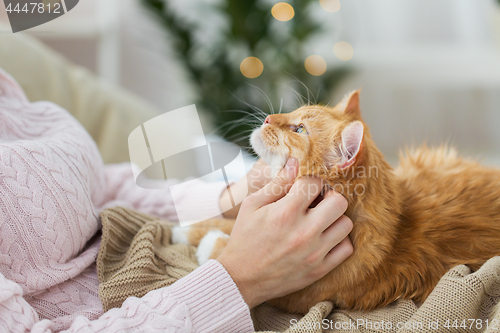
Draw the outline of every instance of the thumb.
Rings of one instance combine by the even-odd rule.
[[[259,208],[261,207],[277,201],[286,195],[292,186],[298,173],[298,168],[299,164],[297,159],[292,157],[293,158],[289,158],[285,166],[278,174],[274,179],[261,189],[253,195],[257,198],[254,202],[255,202]]]

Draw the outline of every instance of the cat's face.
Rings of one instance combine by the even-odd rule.
[[[288,114],[275,114],[269,116],[264,124],[253,132],[251,136],[251,143],[254,150],[269,165],[273,167],[273,176],[282,168],[289,157],[296,157],[302,166],[314,165],[326,171],[334,168],[343,169],[348,167],[354,163],[358,154],[362,147],[364,127],[360,117],[359,104],[359,92],[354,92],[348,96],[340,103],[334,107],[318,106],[304,106]]]

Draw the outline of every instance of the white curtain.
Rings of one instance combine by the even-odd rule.
[[[495,0],[379,0],[353,0],[341,1],[341,9],[337,14],[342,23],[343,35],[354,39],[354,43],[373,45],[379,47],[383,45],[394,45],[422,43],[470,44],[487,43],[492,41],[491,28],[491,14],[497,5]]]
[[[361,104],[364,117],[370,128],[376,142],[389,160],[395,163],[397,151],[405,145],[416,145],[426,142],[432,145],[447,143],[456,147],[467,156],[485,158],[487,163],[500,165],[500,55],[497,38],[500,34],[495,28],[500,16],[500,6],[493,0],[355,0],[341,1],[341,10],[331,17],[339,31],[331,34],[331,39],[318,52],[329,52],[330,46],[338,40],[346,40],[354,46],[354,57],[349,63],[354,72],[337,90],[332,98],[332,102],[338,101],[346,91],[362,87]]]

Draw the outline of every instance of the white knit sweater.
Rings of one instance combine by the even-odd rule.
[[[80,124],[64,110],[53,104],[45,102],[30,103],[17,83],[0,69],[0,332],[44,332],[65,330],[72,332],[245,332],[254,330],[249,311],[232,279],[217,261],[212,260],[171,286],[152,291],[142,298],[129,298],[120,309],[113,309],[103,314],[98,295],[98,284],[95,263],[101,239],[96,234],[100,228],[98,214],[103,208],[117,205],[126,206],[171,220],[176,220],[176,212],[167,190],[146,190],[135,185],[130,164],[104,166],[96,145]],[[184,188],[185,195],[181,204],[176,204],[176,209],[189,209],[194,202],[203,216],[220,214],[218,199],[226,184],[191,183]]]

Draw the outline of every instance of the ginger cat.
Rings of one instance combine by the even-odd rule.
[[[268,164],[281,167],[291,155],[300,161],[299,177],[313,175],[324,179],[329,185],[347,198],[349,205],[346,215],[352,219],[354,226],[350,236],[355,251],[350,257],[320,280],[301,290],[268,303],[292,313],[305,313],[319,301],[331,300],[338,309],[371,310],[385,306],[399,298],[410,299],[420,303],[426,299],[442,276],[455,265],[465,264],[476,271],[487,259],[500,254],[500,170],[481,166],[477,162],[459,158],[454,150],[445,148],[431,149],[424,147],[401,157],[399,168],[391,168],[373,142],[367,126],[362,120],[359,105],[359,90],[348,96],[336,107],[304,106],[291,113],[270,115],[263,126],[253,132],[251,139],[253,148]],[[176,229],[174,239],[197,245],[200,262],[217,257],[225,246],[234,221],[230,220],[211,220],[188,228]]]

